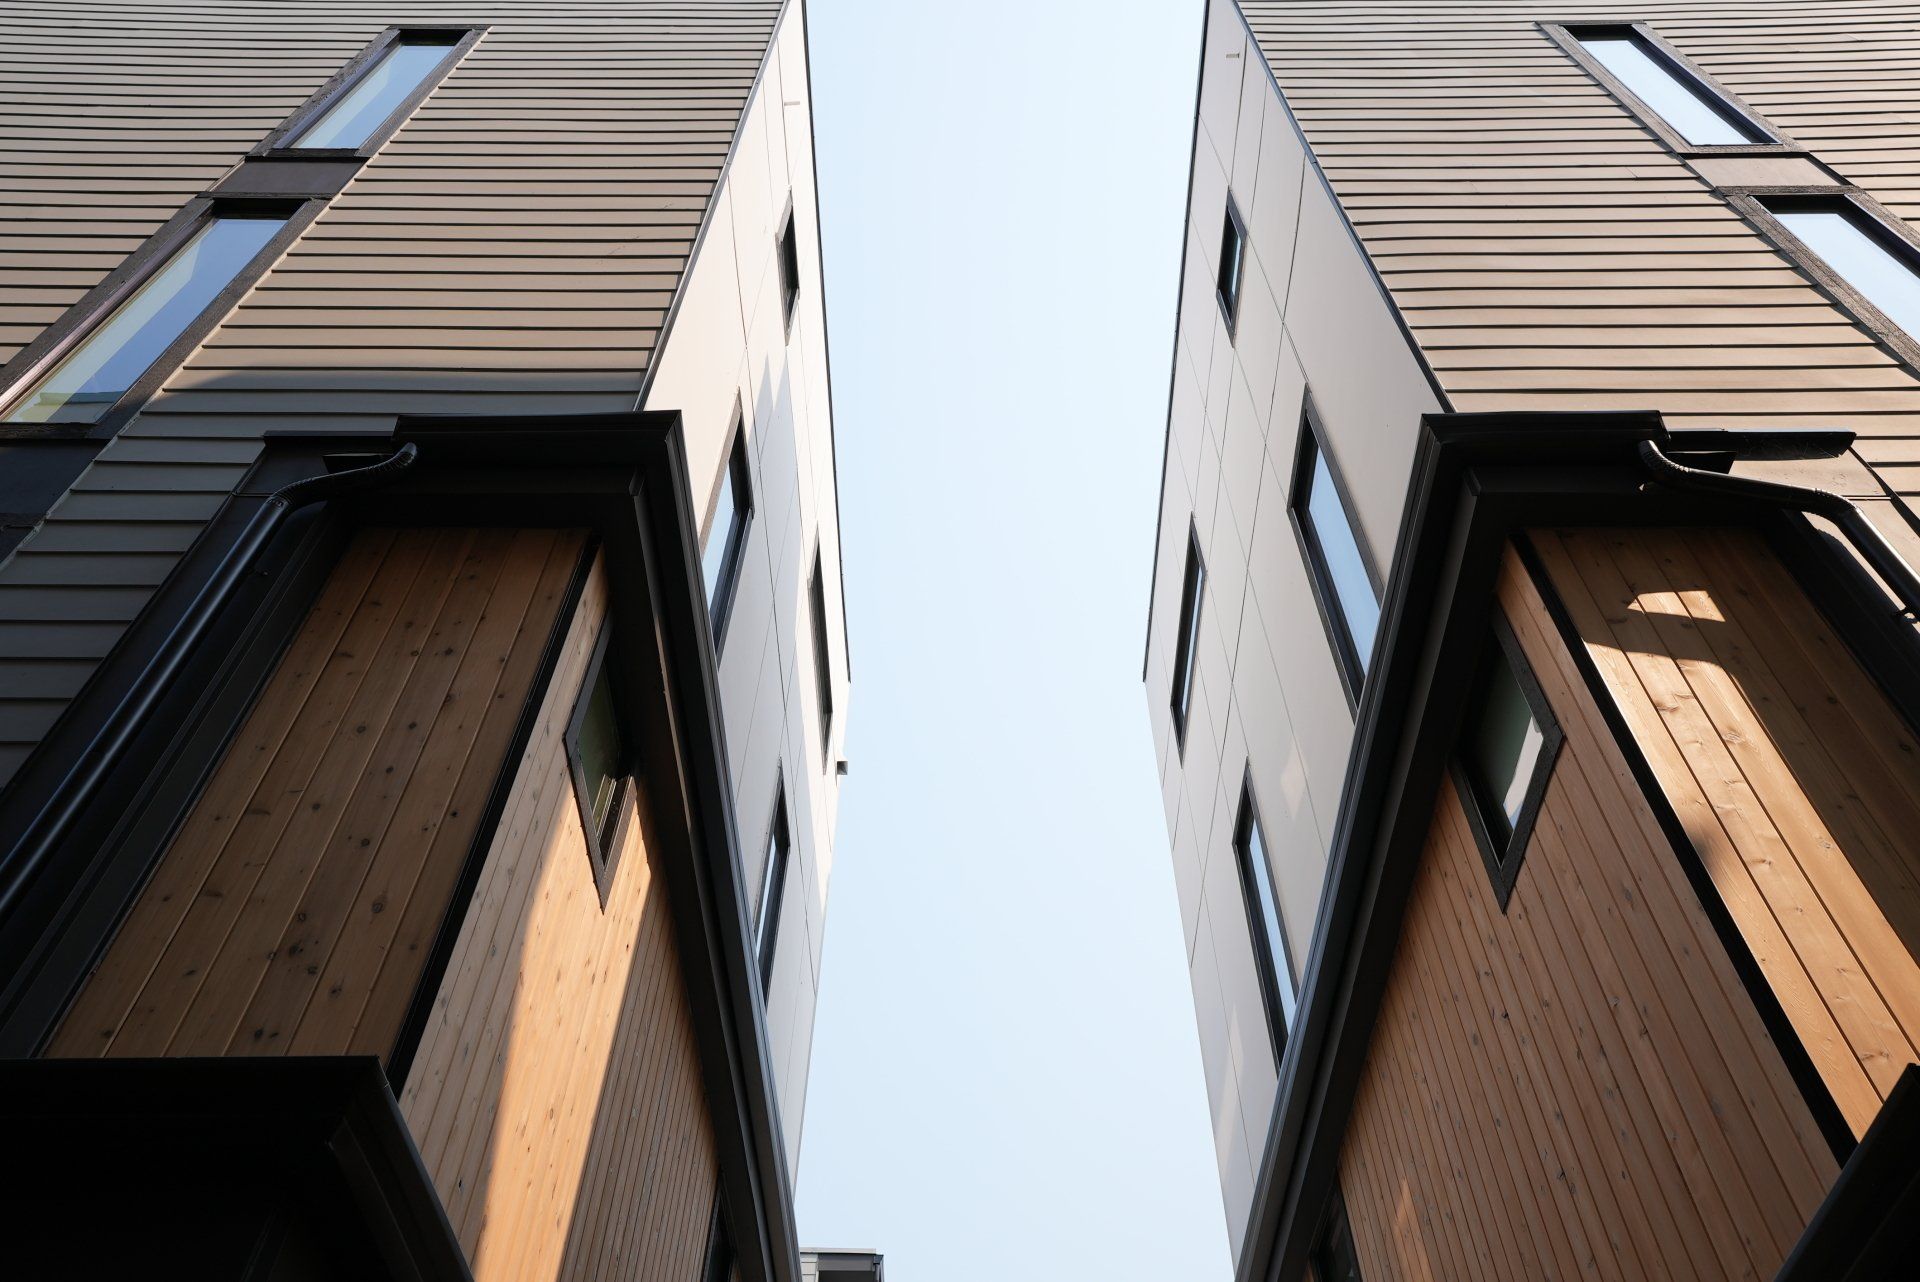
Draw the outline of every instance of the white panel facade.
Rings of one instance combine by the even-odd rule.
[[[1233,842],[1242,780],[1248,778],[1262,819],[1294,966],[1304,965],[1324,883],[1329,842],[1353,734],[1353,721],[1288,508],[1305,396],[1309,390],[1383,582],[1391,558],[1421,415],[1441,408],[1316,166],[1233,1],[1213,0],[1207,15],[1145,680],[1170,834],[1230,1239],[1238,1255],[1278,1083]],[[1206,567],[1184,748],[1175,734],[1170,704],[1183,571],[1191,528]],[[1246,227],[1247,243],[1235,329],[1230,335],[1215,294],[1229,191]]]
[[[777,787],[784,780],[792,845],[767,1008],[767,1025],[790,1173],[797,1173],[839,780],[848,691],[848,653],[843,621],[832,429],[803,3],[793,0],[785,10],[767,63],[747,110],[667,339],[657,356],[643,408],[682,412],[694,503],[703,513],[722,476],[737,405],[747,440],[754,508],[734,603],[718,657],[722,704],[747,886],[760,886]],[[822,560],[834,709],[830,741],[822,744],[807,593],[816,549]],[[800,268],[799,297],[790,327],[784,315],[776,240],[789,207],[794,213]]]

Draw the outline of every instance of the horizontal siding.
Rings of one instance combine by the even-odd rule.
[[[1443,385],[1459,410],[1661,409],[1675,427],[1842,427],[1885,441],[1906,458],[1920,458],[1920,378],[1883,352],[1536,26],[1540,20],[1645,21],[1784,132],[1908,219],[1920,218],[1920,134],[1914,130],[1912,87],[1920,75],[1920,4],[1850,0],[1812,6],[1745,0],[1625,0],[1557,9],[1519,0],[1425,0],[1414,3],[1244,1],[1241,7],[1322,166]]]
[[[782,7],[778,0],[576,0],[382,5],[371,0],[37,1],[0,9],[0,356],[10,355],[107,274],[153,230],[224,173],[384,27],[413,24],[486,24],[486,35],[97,460],[43,525],[0,568],[0,617],[26,629],[87,621],[105,638],[132,619],[208,517],[251,463],[266,430],[388,431],[396,414],[609,411],[633,407]],[[71,694],[72,672],[0,647],[0,786],[4,786]]]
[[[1499,602],[1567,736],[1505,913],[1500,909],[1453,785],[1442,783],[1341,1154],[1341,1184],[1366,1278],[1771,1278],[1837,1174],[1834,1161],[1525,571],[1510,554],[1500,574]]]

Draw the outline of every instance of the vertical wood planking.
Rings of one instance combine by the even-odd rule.
[[[1502,569],[1498,598],[1567,736],[1507,912],[1501,913],[1451,782],[1442,784],[1341,1159],[1341,1181],[1368,1276],[1672,1278],[1771,1276],[1838,1172],[1814,1122],[1583,683],[1535,589],[1511,553]]]

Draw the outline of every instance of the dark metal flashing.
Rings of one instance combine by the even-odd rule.
[[[348,467],[401,445],[418,448],[421,463],[400,483],[298,515],[269,547],[195,653],[195,662],[120,762],[107,786],[119,803],[82,818],[0,930],[0,1055],[30,1056],[45,1039],[158,858],[318,590],[352,527],[365,523],[588,527],[598,535],[612,587],[610,623],[620,637],[618,690],[634,750],[679,944],[722,1169],[722,1187],[748,1282],[797,1282],[797,1233],[765,1023],[757,994],[745,889],[679,415],[630,412],[582,416],[463,418],[402,417],[391,439],[273,434],[259,462],[83,697],[83,718],[68,718],[48,741],[51,760],[77,733],[76,724],[111,719],[155,643],[156,619],[180,615],[273,489],[320,466]],[[436,989],[465,900],[456,897],[422,990]],[[20,830],[23,787],[0,796],[0,845]],[[418,1038],[418,1001],[395,1057],[396,1080],[404,1072]],[[475,836],[482,856],[491,833]]]
[[[0,1113],[10,1157],[0,1183],[9,1210],[8,1265],[12,1276],[189,1277],[237,1282],[268,1278],[354,1277],[374,1282],[471,1282],[464,1255],[376,1060],[370,1057],[23,1060],[0,1062]]]
[[[1644,22],[1540,22],[1537,27],[1618,102],[1620,106],[1678,157],[1766,156],[1809,156],[1805,148],[1779,132],[1772,124]],[[1692,80],[1703,90],[1712,109],[1733,124],[1761,136],[1763,141],[1741,144],[1696,144],[1688,142],[1662,115],[1646,104],[1583,47],[1580,35],[1637,39],[1656,62],[1664,61],[1679,78]]]
[[[1745,451],[1741,434],[1669,433],[1655,412],[1525,413],[1428,415],[1423,422],[1387,593],[1376,663],[1361,699],[1321,903],[1304,972],[1297,1027],[1279,1071],[1274,1114],[1260,1163],[1237,1275],[1241,1282],[1300,1279],[1337,1178],[1338,1157],[1431,815],[1432,798],[1443,784],[1484,639],[1500,556],[1514,533],[1535,525],[1758,525],[1826,562],[1832,553],[1804,535],[1809,524],[1744,496],[1687,492],[1651,484],[1636,451],[1647,440],[1692,460],[1695,449]],[[1818,1107],[1825,1088],[1795,1072],[1825,1130],[1838,1110]],[[1845,448],[1846,434],[1836,433],[1799,447]],[[1860,573],[1848,555],[1827,571]],[[1758,1002],[1752,969],[1741,974]],[[1780,1047],[1793,1069],[1790,1041]]]
[[[1775,1282],[1873,1282],[1911,1274],[1920,1245],[1920,1163],[1914,1159],[1920,1148],[1920,1066],[1909,1063],[1780,1270]]]

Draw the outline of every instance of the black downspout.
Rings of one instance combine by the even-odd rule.
[[[1652,440],[1642,440],[1636,448],[1641,461],[1661,484],[1677,489],[1752,500],[1822,516],[1838,527],[1855,549],[1899,599],[1909,620],[1920,620],[1920,579],[1906,561],[1850,499],[1829,491],[1697,469],[1674,461]]]
[[[0,924],[6,921],[37,873],[59,845],[180,672],[182,666],[286,517],[297,509],[317,501],[370,488],[413,465],[419,447],[410,441],[386,458],[372,465],[307,478],[284,486],[267,497],[141,673],[128,700],[100,730],[0,864]]]

